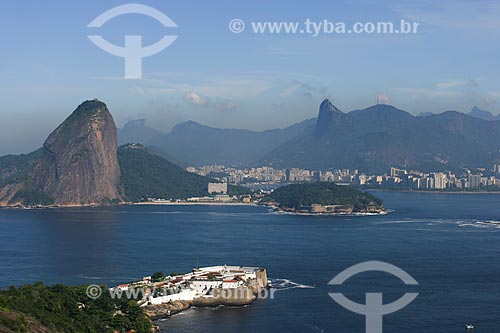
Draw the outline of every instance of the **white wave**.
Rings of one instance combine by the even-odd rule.
[[[79,278],[91,280],[103,280],[107,278],[103,277],[99,277],[87,276],[79,274],[79,275],[76,276]]]
[[[275,215],[285,215],[302,216],[325,217],[358,217],[377,216],[381,216],[386,215],[393,211],[392,210],[388,210],[383,212],[377,213],[311,213],[291,212],[276,210],[271,210],[266,214]]]
[[[435,220],[421,219],[407,219],[403,220],[396,220],[378,221],[377,221],[373,223],[378,225],[381,224],[393,224],[412,223],[431,223],[436,222]]]
[[[454,223],[463,222],[452,219],[443,219],[439,218],[421,219],[407,218],[409,219],[399,219],[395,220],[377,221],[372,223],[375,224],[393,224],[414,223],[424,223],[428,225],[433,225],[441,223]]]
[[[277,291],[280,291],[292,289],[311,289],[316,288],[313,286],[302,284],[292,281],[288,279],[272,279],[271,282],[271,288]]]
[[[114,277],[110,277],[92,276],[88,276],[80,274],[76,276],[79,278],[89,280],[100,280],[119,281],[134,281],[138,279],[137,277],[119,277],[121,276]]]
[[[468,220],[464,221],[459,221],[455,222],[457,223],[459,227],[472,227],[488,229],[500,229],[500,221],[496,220]]]

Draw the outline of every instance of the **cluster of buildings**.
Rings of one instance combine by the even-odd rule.
[[[270,183],[293,182],[318,181],[346,182],[352,182],[353,178],[358,174],[358,170],[340,169],[336,169],[324,172],[299,168],[279,169],[263,166],[264,167],[240,169],[232,167],[226,167],[222,165],[213,165],[196,168],[188,166],[187,171],[204,176],[217,176],[226,182],[239,185],[257,183]],[[221,174],[225,176],[220,177]]]
[[[123,292],[137,290],[141,289],[143,298],[139,303],[143,306],[164,304],[176,301],[187,301],[194,302],[198,304],[210,304],[211,301],[220,301],[215,299],[222,292],[230,290],[238,290],[249,291],[250,299],[261,289],[268,287],[267,271],[263,268],[255,267],[233,266],[222,265],[194,269],[189,273],[181,275],[166,276],[154,281],[151,276],[145,277],[140,281],[119,285],[111,289],[116,292],[119,291]]]
[[[500,187],[500,180],[498,172],[491,173],[484,169],[476,171],[480,172],[474,173],[470,170],[465,170],[459,174],[451,172],[433,172],[427,173],[415,170],[407,170],[392,167],[390,171],[390,175],[377,176],[376,183],[382,186],[393,187],[398,187],[419,190],[477,190],[494,187]]]
[[[242,168],[226,167],[222,165],[213,165],[198,168],[190,167],[188,171],[207,176],[217,175],[222,182],[257,188],[267,189],[279,186],[285,183],[313,181],[327,181],[342,184],[352,184],[367,187],[419,190],[472,190],[491,189],[500,186],[500,165],[494,165],[492,169],[463,170],[459,173],[449,172],[427,172],[391,167],[389,173],[375,175],[360,173],[358,169],[353,170],[347,169],[336,169],[325,171],[309,170],[300,168],[278,169],[270,167],[248,168]]]

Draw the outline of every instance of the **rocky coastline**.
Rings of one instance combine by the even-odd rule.
[[[250,305],[257,299],[258,293],[252,288],[236,288],[234,289],[214,289],[213,293],[213,297],[199,297],[192,300],[178,300],[160,304],[151,304],[144,307],[145,314],[153,321],[164,319],[193,307],[217,307],[222,306],[241,307]]]

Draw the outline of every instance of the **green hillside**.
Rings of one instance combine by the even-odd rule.
[[[209,182],[215,182],[215,180],[188,172],[176,165],[155,154],[151,153],[141,145],[125,145],[118,148],[118,160],[120,165],[121,175],[121,188],[127,201],[136,202],[144,201],[148,198],[179,199],[184,199],[195,196],[204,196],[208,194],[207,190]],[[239,187],[230,186],[228,190],[230,194],[242,194],[248,191]]]
[[[68,333],[85,332],[89,333],[136,332],[150,332],[152,327],[151,322],[134,300],[128,300],[124,297],[120,300],[114,300],[106,293],[96,300],[90,299],[86,294],[86,286],[65,286],[61,285],[47,286],[40,283],[18,287],[14,287],[0,291],[0,332],[13,332]]]

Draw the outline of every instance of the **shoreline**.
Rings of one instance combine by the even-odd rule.
[[[314,212],[308,211],[298,210],[287,208],[283,208],[275,204],[271,205],[267,205],[263,204],[261,206],[267,207],[272,210],[272,213],[277,214],[289,215],[302,216],[358,216],[377,216],[386,215],[393,211],[389,209],[385,209],[378,211],[371,211],[359,212],[351,211],[323,212]]]
[[[24,210],[31,210],[58,209],[81,208],[95,208],[108,207],[131,206],[142,206],[155,205],[162,206],[160,205],[183,206],[207,205],[210,206],[259,206],[259,203],[227,202],[136,202],[138,203],[130,202],[123,202],[118,204],[106,205],[65,205],[43,206],[37,206],[33,207],[29,206],[0,206],[0,209],[10,209],[15,210],[19,209]]]
[[[199,205],[222,206],[259,206],[259,204],[251,202],[252,203],[234,202],[140,202],[136,203],[124,203],[120,205],[129,205],[133,206],[138,205],[183,205],[189,206],[194,205]]]
[[[122,203],[100,205],[96,204],[80,205],[61,205],[39,206],[33,206],[7,205],[4,206],[0,205],[0,209],[21,209],[25,210],[38,209],[56,209],[79,208],[95,208],[106,207],[129,206],[149,206],[147,205],[156,206],[154,205],[161,206],[163,205],[168,206],[238,206],[261,206],[275,208],[254,202],[171,202],[120,202]],[[438,191],[434,190],[430,191],[390,189],[367,189],[359,188],[363,191],[403,193],[434,194],[441,194],[458,195],[462,194],[469,195],[479,195],[483,194],[492,195],[499,195],[500,191]],[[390,212],[382,212],[380,213],[354,213],[350,214],[342,213],[325,214],[317,213],[302,214],[298,213],[291,213],[297,215],[321,215],[340,216],[351,215],[355,216],[376,215],[383,215]]]
[[[500,194],[500,191],[438,191],[434,190],[430,191],[410,190],[401,190],[381,189],[362,189],[365,191],[389,192],[411,193],[415,193],[436,194],[476,194],[474,195],[483,194]]]
[[[347,216],[356,217],[377,216],[381,216],[389,214],[393,210],[386,210],[379,212],[351,212],[323,213],[300,212],[297,212],[284,210],[279,208],[273,207],[269,207],[273,209],[273,213],[278,214],[288,215],[303,216]]]

